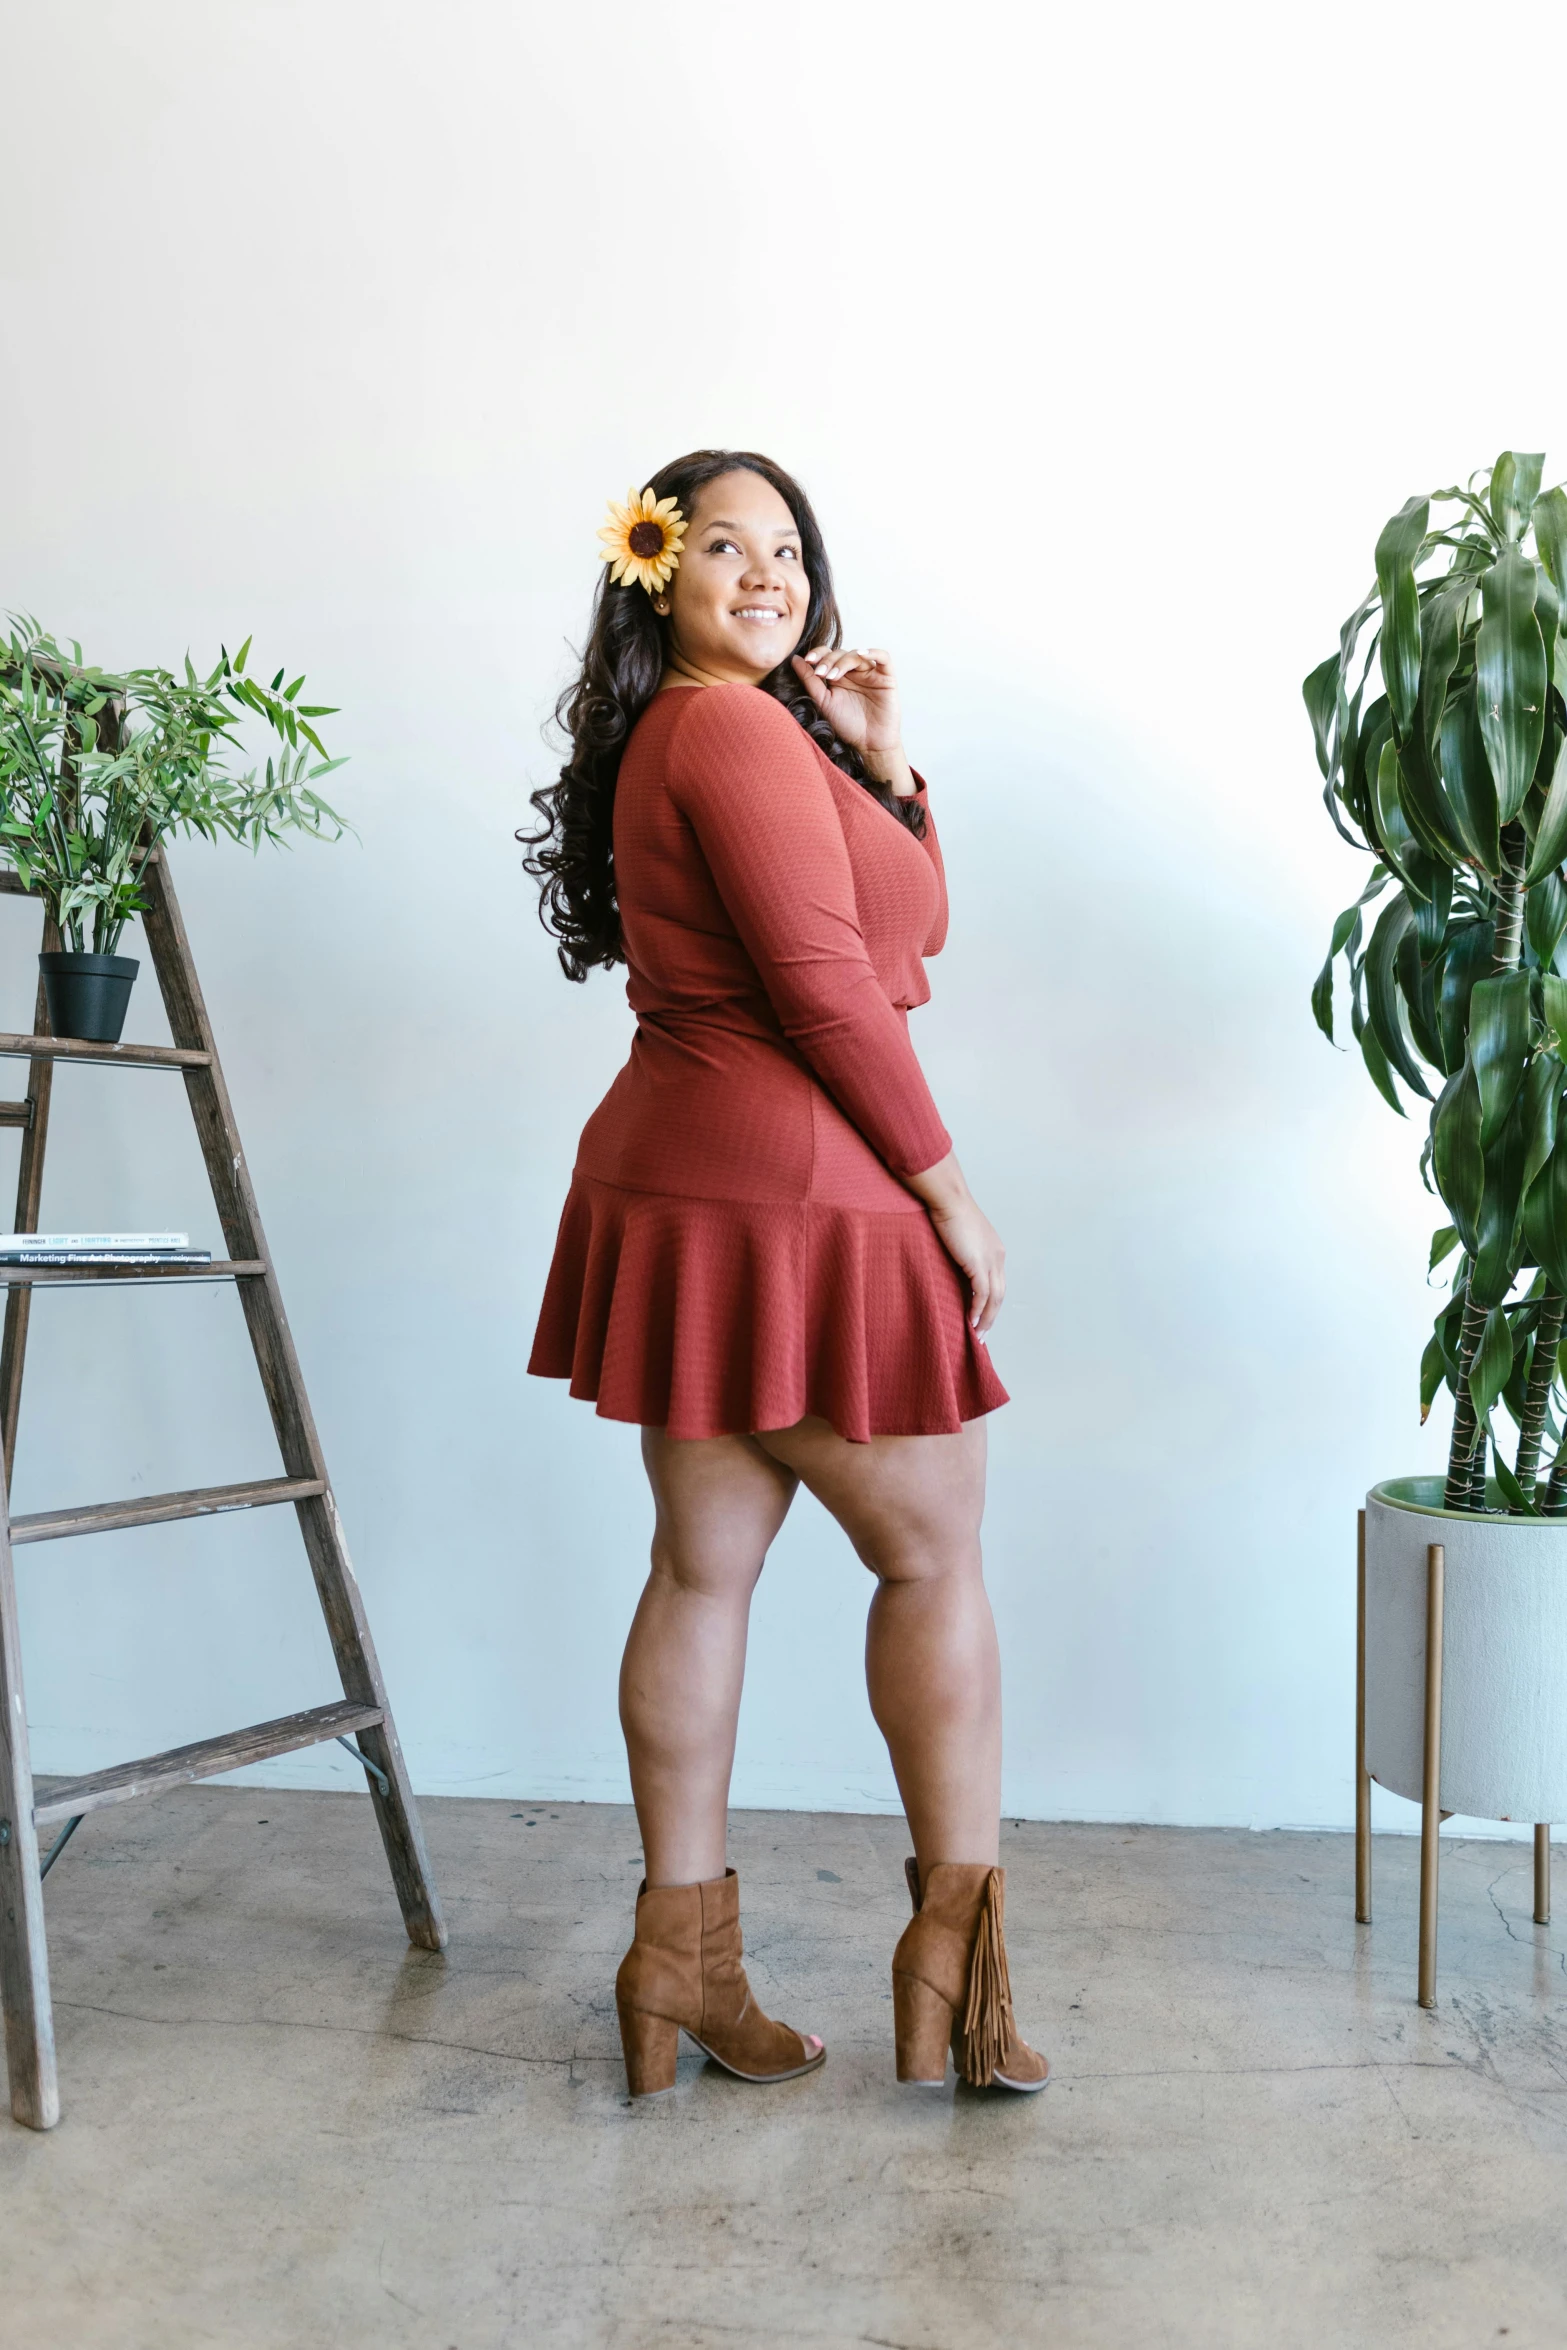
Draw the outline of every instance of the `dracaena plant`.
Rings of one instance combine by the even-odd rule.
[[[1402,1116],[1401,1086],[1432,1103],[1421,1172],[1451,1218],[1432,1237],[1430,1266],[1457,1265],[1421,1367],[1421,1419],[1444,1384],[1455,1398],[1444,1505],[1453,1510],[1485,1510],[1489,1451],[1501,1504],[1513,1514],[1567,1512],[1567,1446],[1557,1422],[1567,1298],[1567,987],[1567,890],[1561,866],[1567,851],[1567,642],[1561,627],[1567,580],[1567,489],[1541,490],[1543,457],[1509,451],[1467,485],[1410,498],[1384,529],[1375,548],[1376,585],[1343,624],[1338,649],[1303,684],[1330,814],[1344,839],[1374,859],[1365,890],[1338,918],[1312,1000],[1319,1026],[1333,1039],[1335,964],[1344,963],[1352,1031],[1373,1084]],[[1517,1428],[1511,1463],[1496,1421],[1502,1405]]]
[[[84,664],[79,644],[68,655],[32,621],[14,615],[9,636],[0,636],[0,857],[41,894],[69,950],[113,953],[127,921],[144,906],[139,881],[150,851],[174,831],[259,845],[293,831],[335,840],[348,828],[313,786],[343,761],[328,758],[313,721],[332,714],[328,706],[300,704],[301,676],[284,688],[282,670],[267,687],[245,674],[250,641],[200,679],[186,658],[183,680],[158,667],[114,673]],[[230,763],[241,750],[237,729],[246,711],[260,717],[280,740],[264,771],[235,774]]]

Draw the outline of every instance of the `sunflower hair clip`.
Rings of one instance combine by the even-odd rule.
[[[604,543],[600,559],[611,564],[612,583],[640,585],[651,595],[665,586],[678,565],[687,524],[674,498],[656,499],[650,486],[639,493],[629,489],[626,504],[609,501],[609,521],[597,534]]]

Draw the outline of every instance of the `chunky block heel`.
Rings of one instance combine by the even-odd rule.
[[[639,1889],[635,1937],[617,1975],[616,1996],[628,2082],[633,2097],[661,2092],[674,2085],[680,2030],[733,2076],[756,2085],[783,2082],[820,2067],[826,2054],[822,2044],[766,2017],[753,1999],[742,1962],[738,1881],[732,1869],[723,1878],[697,1884]]]
[[[1004,1871],[984,1864],[936,1863],[924,1875],[911,1860],[905,1867],[915,1914],[893,1954],[893,1982],[898,2079],[933,2086],[944,2080],[947,2040],[961,2079],[975,2087],[994,2087],[1030,2094],[1046,2086],[1049,2063],[1022,2040],[1014,2020],[1004,1935]]]
[[[680,2026],[666,2017],[647,2014],[617,2000],[622,2047],[630,2094],[635,2097],[659,2093],[672,2088],[675,2084]]]
[[[956,2025],[953,2006],[919,1978],[894,1970],[893,1993],[897,2079],[903,2084],[941,2087],[945,2084],[948,2046]]]

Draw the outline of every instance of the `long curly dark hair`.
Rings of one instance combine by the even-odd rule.
[[[528,847],[523,867],[540,882],[540,920],[556,938],[559,961],[568,979],[581,983],[592,968],[624,961],[613,857],[613,809],[619,765],[631,732],[656,692],[666,666],[668,622],[655,613],[651,597],[640,586],[610,583],[607,567],[599,581],[580,674],[561,696],[554,715],[571,748],[557,782],[530,795],[541,826],[516,836]],[[805,624],[795,652],[841,645],[843,631],[823,538],[809,501],[794,479],[770,459],[750,451],[701,450],[667,463],[650,478],[656,497],[673,497],[688,517],[701,486],[736,469],[764,478],[788,505],[799,532],[810,594]],[[857,751],[841,740],[815,706],[787,659],[761,681],[833,763],[867,789],[918,836],[926,829],[923,809],[914,800],[899,799],[870,775]]]

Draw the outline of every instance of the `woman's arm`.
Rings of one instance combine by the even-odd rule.
[[[690,693],[672,734],[670,795],[690,822],[722,898],[786,1034],[879,1156],[904,1181],[948,1158],[952,1149],[900,1016],[882,990],[863,944],[848,853],[831,789],[808,739],[781,705],[754,687],[721,686]]]

